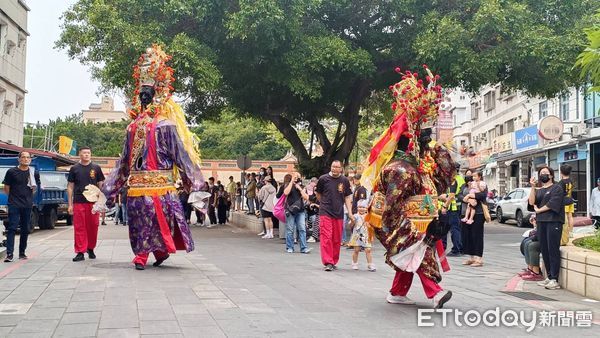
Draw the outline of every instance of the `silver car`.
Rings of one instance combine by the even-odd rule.
[[[531,188],[517,188],[509,193],[497,203],[496,212],[497,219],[501,223],[505,223],[509,219],[515,219],[518,227],[522,227],[529,226],[529,222],[532,212],[527,210],[529,196]]]

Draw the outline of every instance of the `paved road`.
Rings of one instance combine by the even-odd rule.
[[[570,333],[582,336],[598,336],[600,332],[598,325],[591,328],[551,328],[539,327],[527,334],[525,326],[487,328],[482,325],[474,327],[458,326],[452,322],[443,329],[440,314],[434,315],[435,327],[417,327],[417,309],[430,309],[430,301],[425,298],[419,280],[415,279],[409,296],[418,302],[416,306],[391,305],[384,301],[394,273],[383,262],[381,247],[376,247],[374,255],[379,271],[367,272],[364,256],[360,257],[361,271],[350,270],[350,250],[342,250],[340,270],[333,272],[323,272],[317,245],[311,244],[315,250],[309,255],[285,253],[283,242],[279,239],[263,240],[238,228],[227,226],[212,229],[193,227],[193,234],[198,249],[192,253],[174,255],[160,268],[149,267],[144,271],[135,271],[129,263],[132,257],[125,227],[110,224],[101,228],[96,260],[72,263],[72,228],[64,226],[48,231],[38,231],[30,237],[29,260],[0,265],[0,337],[73,337],[78,336],[125,337],[151,336],[180,337],[265,336],[288,337],[340,337],[431,336],[436,335],[479,336],[483,334],[494,336],[563,336]],[[485,267],[479,268],[462,267],[460,258],[450,258],[452,270],[444,275],[443,286],[455,293],[446,307],[462,311],[475,310],[483,311],[495,308],[521,310],[531,316],[532,311],[551,310],[592,310],[596,322],[600,317],[600,304],[587,301],[582,297],[563,290],[549,291],[514,278],[515,274],[524,264],[517,247],[523,230],[510,225],[491,224],[486,227]],[[544,301],[523,299],[500,292],[504,290],[529,292],[550,298]]]

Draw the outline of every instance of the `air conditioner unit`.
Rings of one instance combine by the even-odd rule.
[[[587,133],[587,129],[585,125],[586,124],[579,124],[571,127],[571,135],[572,137],[576,137],[581,136]]]

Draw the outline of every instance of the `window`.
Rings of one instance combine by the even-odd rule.
[[[460,143],[461,146],[466,146],[466,141],[465,140],[461,140]]]
[[[494,109],[495,107],[495,100],[496,94],[495,90],[491,90],[493,91],[490,91],[484,95],[484,111],[488,112],[489,111]]]
[[[524,192],[522,190],[518,190],[515,192],[514,199],[522,199],[524,196]]]
[[[568,93],[563,95],[560,98],[560,116],[563,121],[568,121],[569,119],[569,100],[570,96]]]
[[[506,121],[505,125],[507,126],[505,127],[506,133],[509,133],[514,132],[514,119],[513,119]]]
[[[585,120],[600,116],[600,93],[596,92],[593,92],[585,95],[584,114]]]
[[[463,95],[461,95],[460,98],[460,100],[465,100],[465,96]]]
[[[471,104],[471,116],[472,120],[476,120],[478,119],[479,111],[479,102],[475,102]]]
[[[539,105],[539,117],[540,119],[547,116],[548,114],[548,104],[547,99],[546,101],[540,102]]]

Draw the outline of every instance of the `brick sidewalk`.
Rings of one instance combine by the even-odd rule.
[[[360,256],[360,271],[350,270],[350,251],[343,248],[338,272],[322,271],[317,243],[311,243],[313,254],[285,254],[283,240],[261,240],[255,235],[227,225],[211,229],[193,227],[197,250],[190,254],[179,253],[173,256],[160,268],[149,267],[144,271],[135,271],[130,264],[132,257],[125,227],[109,225],[101,228],[96,260],[72,263],[72,228],[59,227],[51,231],[38,231],[30,237],[29,260],[0,265],[0,337],[77,337],[82,336],[123,337],[153,336],[184,337],[256,336],[305,337],[360,337],[456,335],[474,336],[484,334],[496,336],[527,335],[524,327],[510,328],[459,328],[452,324],[447,328],[442,328],[436,316],[436,328],[417,328],[417,308],[430,308],[431,302],[425,298],[419,280],[415,280],[409,296],[418,302],[416,306],[390,305],[384,301],[393,276],[392,270],[384,264],[380,247],[375,248],[374,257],[378,272],[367,272],[364,254]],[[579,296],[563,290],[549,291],[529,283],[524,284],[511,278],[524,264],[517,247],[522,230],[507,226],[491,225],[486,228],[485,266],[480,269],[460,266],[461,258],[450,258],[452,270],[444,276],[442,286],[453,291],[455,295],[446,307],[466,311],[472,309],[487,310],[496,307],[528,311],[544,309],[571,310],[593,310],[595,319],[600,319],[600,303],[586,302]],[[570,328],[536,328],[532,335],[561,336],[571,332],[581,336],[597,336],[598,326],[592,329]],[[515,291],[527,291],[553,299],[545,301],[528,301],[500,292],[508,289]]]

